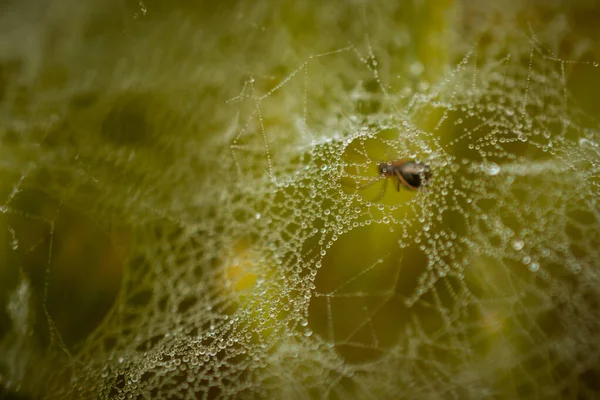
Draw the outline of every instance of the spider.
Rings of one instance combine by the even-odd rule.
[[[417,190],[427,183],[431,177],[430,167],[428,165],[411,160],[404,160],[400,159],[389,162],[383,162],[377,165],[380,178],[374,180],[359,188],[364,189],[378,182],[383,178],[387,179],[392,178],[397,178],[397,191],[400,191],[401,186],[413,191]],[[387,180],[378,197],[373,200],[374,202],[380,200],[384,196],[387,185]]]
[[[379,173],[386,178],[395,177],[397,178],[397,191],[399,191],[401,185],[411,190],[416,190],[420,188],[422,184],[427,183],[431,176],[430,167],[427,165],[410,160],[396,160],[389,163],[380,163],[378,166]]]

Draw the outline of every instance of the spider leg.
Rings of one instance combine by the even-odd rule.
[[[364,184],[357,186],[358,181],[357,183],[357,178],[350,175],[346,176],[343,176],[340,180],[340,182],[343,186],[354,189],[359,190],[363,188],[366,188],[374,184],[379,180],[377,178],[368,180],[365,184]]]
[[[418,189],[412,186],[402,177],[401,173],[397,170],[395,170],[395,174],[398,180],[398,191],[400,191],[400,185],[401,185],[410,190],[412,190],[414,191]]]
[[[375,178],[360,186],[356,187],[357,191],[360,190],[362,190],[368,188],[372,186],[378,182],[381,181],[381,178]]]
[[[409,189],[413,189],[414,190],[406,181],[402,176],[400,172],[396,169],[394,172],[398,180],[397,191],[400,191],[400,185],[402,185]]]
[[[373,202],[377,202],[383,198],[385,194],[387,188],[388,182],[386,178],[378,196],[371,201]]]
[[[393,171],[397,178],[397,190],[399,193],[400,189],[400,185],[404,182],[404,180],[401,175],[397,168]]]

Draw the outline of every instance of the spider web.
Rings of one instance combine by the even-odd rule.
[[[0,320],[0,384],[5,390],[42,398],[432,398],[594,398],[598,396],[600,310],[598,273],[600,154],[598,124],[576,103],[568,85],[574,76],[597,77],[596,63],[561,56],[532,30],[510,36],[490,27],[435,80],[425,80],[426,67],[415,61],[398,78],[388,51],[377,35],[308,56],[291,68],[243,74],[240,92],[220,100],[214,88],[229,78],[215,73],[213,87],[189,62],[159,73],[160,63],[145,65],[142,55],[149,52],[157,59],[178,59],[183,52],[211,52],[211,40],[189,21],[166,41],[173,44],[185,36],[185,46],[156,50],[142,46],[130,56],[128,69],[120,62],[108,65],[110,74],[82,78],[78,86],[40,87],[48,96],[25,108],[26,89],[11,85],[3,110],[1,207],[3,251],[2,288],[7,295]],[[433,175],[420,191],[401,190],[377,174],[378,163],[410,158],[429,165]],[[196,110],[216,100],[226,111],[207,123]],[[134,19],[150,18],[153,5],[140,2]],[[166,86],[138,77],[182,76]],[[20,76],[19,66],[5,63],[5,75]],[[204,90],[203,101],[189,87],[195,83]]]

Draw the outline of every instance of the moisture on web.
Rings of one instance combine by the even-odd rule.
[[[200,139],[191,133],[202,121],[173,122],[185,113],[151,114],[144,107],[178,110],[182,102],[139,93],[114,96],[93,106],[103,117],[100,122],[72,119],[68,128],[53,119],[27,133],[32,143],[12,143],[19,160],[2,166],[11,183],[2,186],[3,237],[14,266],[3,272],[14,283],[5,308],[10,325],[0,342],[0,385],[14,391],[23,386],[28,372],[37,377],[31,393],[51,398],[416,398],[547,398],[561,396],[597,397],[600,278],[598,274],[600,154],[597,122],[580,110],[567,88],[571,73],[598,74],[593,63],[564,60],[533,34],[504,50],[479,42],[434,83],[417,82],[423,69],[413,65],[406,79],[390,79],[383,51],[371,40],[316,54],[282,76],[246,76],[239,93],[225,103],[237,111],[219,135]],[[96,283],[114,296],[113,303],[95,305],[105,313],[77,335],[64,334],[70,320],[52,302],[59,295],[53,290],[70,272],[59,267],[91,241],[95,251],[108,257],[87,271],[112,267],[112,279]],[[397,187],[380,176],[378,164],[410,159],[429,166],[432,178],[417,191]],[[82,143],[64,133],[74,144],[62,149],[48,135],[83,130],[94,122],[100,132]],[[164,138],[150,127],[158,124],[183,134]],[[73,226],[89,226],[90,237],[102,236],[102,241],[75,234]],[[165,149],[167,160],[153,157],[158,148]],[[133,125],[140,136],[121,135]],[[21,338],[39,329],[32,339]]]

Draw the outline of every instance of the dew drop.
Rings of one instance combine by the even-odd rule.
[[[537,262],[533,262],[528,266],[529,270],[533,272],[537,272],[538,271],[540,267],[538,263]]]
[[[501,167],[497,164],[493,162],[489,162],[481,165],[481,167],[482,171],[488,175],[493,176],[497,175],[501,170]]]
[[[594,148],[598,147],[598,144],[595,142],[586,138],[580,138],[578,142],[581,147],[588,148]]]
[[[423,73],[424,69],[424,65],[421,63],[417,61],[411,64],[409,68],[410,72],[413,76],[419,76]]]
[[[514,250],[520,251],[524,246],[524,241],[521,239],[519,238],[512,240],[511,244]]]

